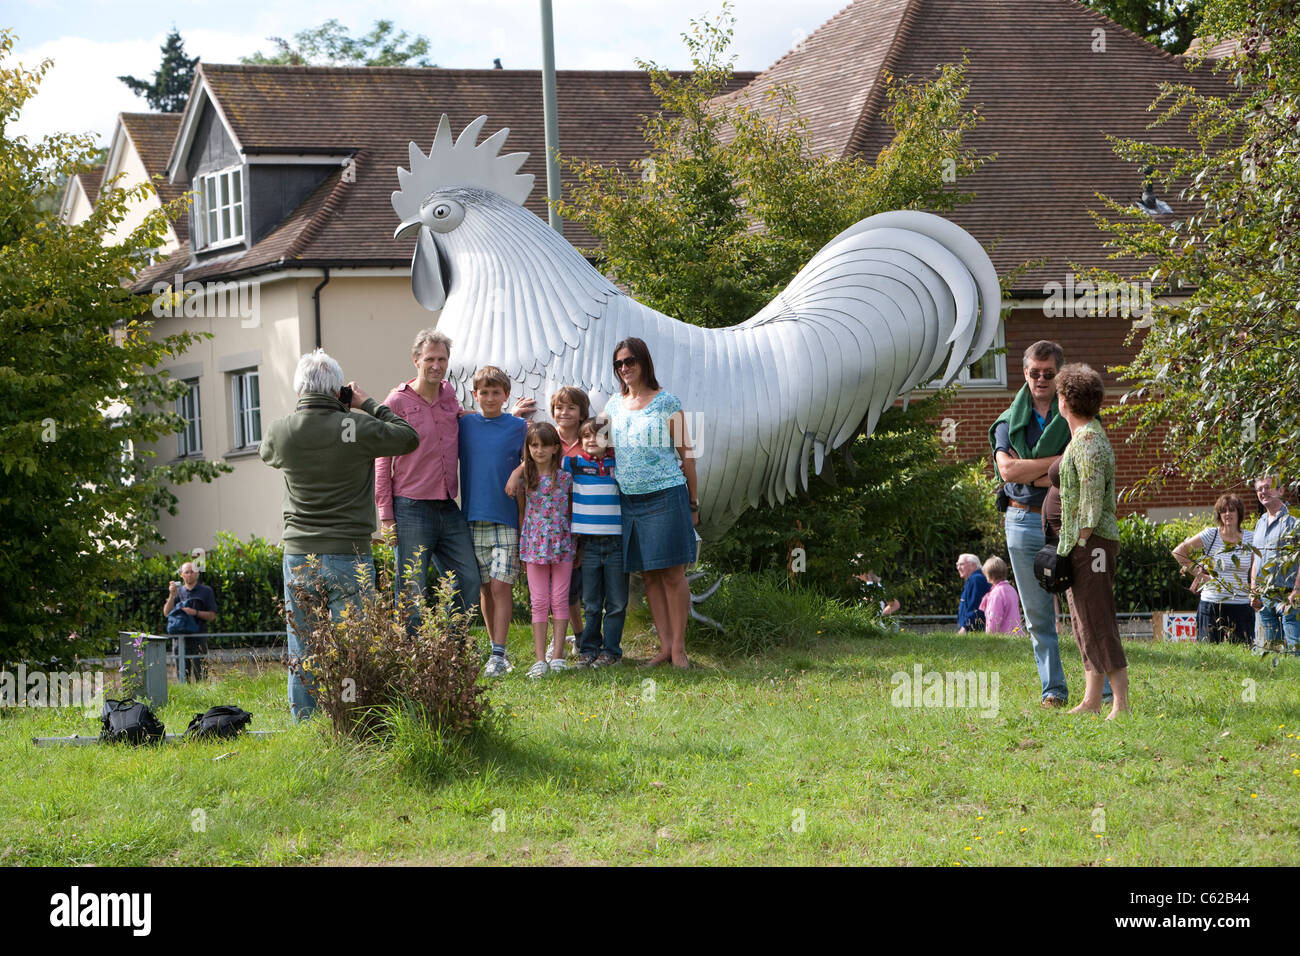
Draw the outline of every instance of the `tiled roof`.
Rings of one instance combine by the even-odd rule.
[[[181,122],[182,113],[129,113],[123,112],[119,117],[147,173],[158,190],[161,202],[168,203],[181,197],[188,187],[183,184],[171,184],[166,177],[167,162]],[[178,239],[183,242],[188,238],[188,216],[178,216],[171,220]]]
[[[97,199],[99,189],[102,179],[104,168],[102,163],[84,172],[78,173],[74,177],[84,192],[90,205],[93,206]]]
[[[1206,59],[1213,60],[1220,59],[1235,53],[1239,46],[1239,41],[1235,39],[1218,40],[1211,37],[1195,37],[1186,52],[1186,56],[1203,55]]]
[[[332,173],[285,222],[243,255],[184,271],[188,278],[232,274],[284,261],[307,265],[407,265],[415,239],[392,240],[397,221],[389,197],[398,186],[396,168],[409,165],[408,142],[414,141],[427,151],[444,111],[457,134],[481,113],[490,117],[481,138],[505,126],[511,130],[503,151],[531,153],[521,170],[537,177],[526,207],[546,219],[545,148],[540,71],[199,65],[199,72],[245,153],[354,153],[353,182],[344,182],[339,172]],[[557,78],[560,154],[621,167],[645,155],[640,118],[659,109],[645,73],[638,71],[559,71]],[[171,260],[141,273],[138,288],[189,263],[189,247],[186,243]],[[565,236],[579,248],[594,248],[595,239],[572,224],[566,224]],[[567,197],[575,177],[563,170],[563,194]],[[736,75],[737,87],[755,77],[748,73]]]
[[[1148,130],[1154,115],[1148,111],[1161,82],[1188,82],[1184,59],[1170,55],[1074,0],[856,0],[741,91],[759,111],[771,109],[762,94],[779,82],[795,85],[799,112],[809,118],[814,150],[835,155],[860,154],[873,159],[893,136],[880,117],[886,99],[879,74],[882,68],[901,78],[929,79],[936,67],[969,56],[967,109],[978,106],[985,122],[964,138],[966,145],[984,155],[996,153],[999,158],[957,185],[977,198],[945,215],[964,226],[988,248],[1001,275],[1030,260],[1047,260],[1019,277],[1017,291],[1041,293],[1045,281],[1063,281],[1069,265],[1118,267],[1106,259],[1105,238],[1087,212],[1102,209],[1098,191],[1121,201],[1140,197],[1140,171],[1116,157],[1106,135],[1191,144],[1191,138],[1177,122]],[[1206,72],[1195,77],[1198,85],[1222,83]],[[1093,52],[1099,29],[1104,36],[1105,52]],[[1161,195],[1179,213],[1177,195]]]
[[[814,154],[842,155],[874,92],[878,98],[881,73],[897,43],[910,0],[861,0],[839,12],[741,90],[718,99],[727,104],[743,98],[760,112],[770,115],[776,107],[762,97],[768,91],[788,84],[796,89],[799,112],[807,122]]]

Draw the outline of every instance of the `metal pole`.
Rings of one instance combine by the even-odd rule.
[[[540,0],[542,29],[543,63],[542,74],[547,176],[548,216],[549,225],[559,234],[563,235],[563,223],[554,205],[561,198],[561,185],[558,158],[558,128],[555,65],[551,0]]]

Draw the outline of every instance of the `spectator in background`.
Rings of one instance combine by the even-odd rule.
[[[989,584],[982,571],[980,559],[974,554],[966,553],[959,556],[956,566],[957,571],[964,583],[959,603],[957,618],[958,634],[965,634],[969,631],[982,631],[985,627],[985,619],[980,607],[982,600],[989,590]]]
[[[1115,458],[1106,434],[1097,418],[1105,395],[1102,376],[1085,364],[1074,364],[1063,367],[1055,378],[1060,410],[1070,429],[1071,439],[1059,463],[1061,522],[1057,554],[1070,562],[1073,583],[1067,593],[1073,633],[1086,671],[1084,698],[1070,713],[1099,713],[1103,700],[1103,685],[1108,677],[1114,694],[1108,720],[1129,709],[1127,663],[1120,639],[1114,597],[1114,581],[1120,534],[1115,512]]]
[[[983,573],[990,584],[990,589],[981,601],[980,610],[984,613],[987,633],[1018,633],[1021,629],[1021,621],[1019,609],[1019,597],[1015,589],[1008,580],[1008,566],[1003,559],[995,555],[985,561],[982,568]]]
[[[1251,606],[1257,611],[1264,644],[1257,650],[1266,654],[1268,645],[1284,643],[1289,654],[1300,654],[1300,615],[1296,612],[1300,601],[1300,556],[1300,521],[1290,513],[1282,498],[1279,477],[1271,474],[1258,477],[1255,482],[1256,495],[1265,512],[1259,519],[1254,530],[1253,543],[1257,553],[1252,563],[1250,580]]]
[[[1039,586],[1033,572],[1035,554],[1045,545],[1040,512],[1049,487],[1048,470],[1059,459],[1070,439],[1070,430],[1058,410],[1054,380],[1065,358],[1060,345],[1043,339],[1028,347],[1023,356],[1024,383],[1009,407],[995,421],[988,432],[997,476],[1004,482],[999,500],[1006,502],[1004,522],[1009,558],[1024,609],[1024,622],[1030,634],[1041,686],[1043,707],[1064,707],[1069,691],[1061,662],[1056,625],[1056,605],[1052,595]]]
[[[360,576],[375,584],[370,540],[377,523],[374,459],[410,454],[419,444],[419,435],[404,419],[372,398],[352,381],[345,390],[340,365],[320,348],[301,357],[293,381],[298,397],[295,413],[271,422],[260,444],[259,455],[270,466],[282,470],[285,477],[283,563],[289,659],[288,696],[294,719],[306,719],[316,710],[316,700],[298,665],[305,658],[305,609],[299,608],[294,586],[311,588],[318,585],[334,619],[361,593]],[[319,559],[318,580],[308,572],[309,555]]]
[[[878,574],[872,570],[855,576],[855,580],[860,582],[865,601],[875,598],[882,616],[888,616],[896,614],[901,608],[901,602],[896,598],[887,601],[883,599],[884,587]],[[857,557],[862,558],[861,553]]]
[[[208,624],[216,618],[216,606],[214,592],[210,586],[198,583],[199,573],[192,562],[184,562],[179,569],[181,582],[169,581],[169,596],[163,607],[164,616],[168,616],[178,609],[187,615],[193,617],[196,626],[195,637],[186,640],[186,654],[185,679],[197,681],[207,679],[206,658],[208,648],[206,636]]]
[[[1252,533],[1241,528],[1245,507],[1238,495],[1226,494],[1219,497],[1214,506],[1215,525],[1204,529],[1180,543],[1172,552],[1184,573],[1194,573],[1191,589],[1200,597],[1197,613],[1197,631],[1198,643],[1251,643],[1255,620],[1250,604],[1250,573],[1253,560]],[[1192,560],[1196,554],[1204,554],[1203,560]]]

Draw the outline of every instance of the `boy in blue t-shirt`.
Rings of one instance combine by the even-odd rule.
[[[603,667],[621,663],[621,638],[628,599],[628,577],[622,561],[622,534],[619,492],[614,476],[615,460],[608,445],[609,425],[606,419],[588,419],[579,428],[584,455],[564,457],[563,467],[573,475],[572,530],[581,554],[582,591],[585,625],[579,640],[577,667]],[[603,641],[601,635],[602,617],[604,625]]]
[[[503,490],[512,471],[521,461],[527,422],[502,412],[510,391],[510,378],[498,367],[483,366],[474,374],[473,392],[481,412],[464,415],[459,422],[459,451],[463,512],[468,523],[481,578],[480,603],[492,650],[483,672],[489,677],[503,676],[510,668],[504,653],[512,611],[512,587],[520,572],[518,503]]]

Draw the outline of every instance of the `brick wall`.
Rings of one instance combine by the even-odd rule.
[[[1104,409],[1116,406],[1125,389],[1110,367],[1130,362],[1139,343],[1125,344],[1132,327],[1130,319],[1103,317],[1046,317],[1041,305],[1034,304],[1012,310],[1004,324],[1009,389],[964,388],[935,420],[936,427],[952,436],[953,454],[961,460],[983,460],[992,475],[988,441],[988,427],[1010,403],[1024,381],[1021,371],[1023,352],[1034,342],[1045,339],[1059,343],[1065,352],[1067,362],[1084,362],[1100,372],[1108,389]],[[1158,432],[1142,447],[1127,442],[1133,431],[1132,426],[1119,426],[1107,421],[1107,433],[1116,457],[1116,488],[1121,497],[1116,509],[1119,515],[1157,511],[1157,516],[1167,509],[1209,511],[1219,494],[1231,490],[1244,497],[1248,510],[1253,510],[1254,494],[1247,482],[1228,488],[1201,486],[1193,490],[1182,476],[1169,477],[1163,485],[1143,495],[1125,500],[1122,491],[1134,485],[1161,461],[1160,446],[1163,434]]]
[[[1015,391],[966,390],[947,406],[936,420],[936,427],[953,438],[954,455],[961,460],[982,460],[988,463],[988,473],[992,474],[988,440],[988,427],[1013,399]],[[1169,479],[1158,491],[1127,501],[1120,499],[1117,514],[1145,513],[1154,508],[1172,508],[1198,510],[1209,509],[1223,489],[1200,487],[1192,491],[1183,477]],[[1125,488],[1135,485],[1154,466],[1159,464],[1159,434],[1149,441],[1145,452],[1126,441],[1132,431],[1131,426],[1118,427],[1108,423],[1107,433],[1116,457],[1116,490],[1122,495]],[[1121,391],[1115,390],[1107,396],[1105,407],[1116,406]]]

